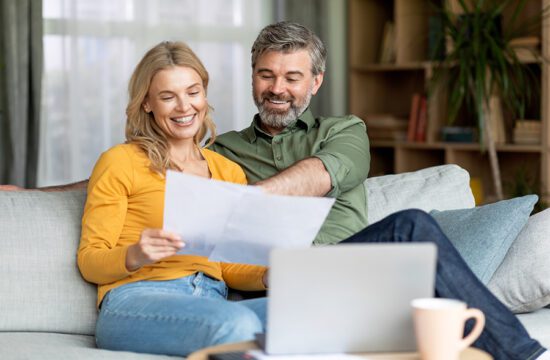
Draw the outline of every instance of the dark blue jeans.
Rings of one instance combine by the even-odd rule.
[[[435,291],[436,297],[460,299],[470,306],[482,310],[486,318],[485,330],[473,345],[490,353],[496,360],[505,359],[535,359],[546,350],[536,340],[532,339],[519,321],[477,278],[431,216],[421,210],[406,210],[391,215],[370,226],[340,243],[410,242],[432,242],[436,244],[438,251],[437,269]],[[472,324],[467,324],[466,333],[470,330]]]

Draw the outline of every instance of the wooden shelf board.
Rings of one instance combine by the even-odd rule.
[[[421,143],[385,140],[381,141],[373,140],[371,142],[371,147],[376,148],[394,148],[436,150],[453,150],[476,151],[480,151],[481,149],[479,144],[475,143],[459,143],[445,142],[425,143]],[[507,144],[497,144],[497,151],[502,152],[527,152],[536,153],[543,152],[543,148],[542,145],[529,145]]]
[[[402,63],[398,64],[392,63],[385,64],[381,63],[376,63],[361,65],[355,65],[350,68],[354,71],[361,72],[378,72],[396,71],[419,70],[424,70],[432,65],[428,62],[412,62],[408,63]]]

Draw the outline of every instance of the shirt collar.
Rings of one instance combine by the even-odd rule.
[[[268,137],[270,138],[273,137],[261,129],[260,123],[260,119],[259,114],[256,114],[250,126],[243,131],[243,132],[247,137],[250,143],[254,143],[257,139],[258,135]],[[308,107],[298,118],[296,121],[288,125],[287,129],[291,129],[298,126],[304,127],[307,133],[313,127],[315,123],[315,119],[310,109]]]

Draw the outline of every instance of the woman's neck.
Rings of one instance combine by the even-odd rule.
[[[204,160],[203,159],[202,155],[198,146],[194,143],[189,143],[181,144],[176,146],[170,145],[169,151],[170,157],[176,164],[188,162]]]

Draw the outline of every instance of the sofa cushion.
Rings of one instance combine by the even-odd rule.
[[[443,210],[470,208],[476,206],[469,184],[470,177],[467,171],[456,165],[442,165],[411,172],[370,178],[365,181],[367,194],[368,216],[369,225],[395,212],[410,208],[416,208],[428,212],[434,209]]]
[[[176,357],[160,355],[143,354],[120,351],[101,350],[96,348],[93,336],[34,332],[6,333],[0,332],[0,359],[36,359],[77,360],[91,360],[95,359],[108,360],[129,360],[133,359],[140,360],[183,359],[180,357]]]
[[[514,312],[519,313],[533,311],[550,304],[550,208],[530,217],[527,224],[515,240],[506,256],[490,281],[488,287],[500,300]]]
[[[517,315],[518,318],[524,326],[530,335],[532,337],[540,342],[543,347],[550,348],[550,308],[543,308],[536,311],[535,312]]]
[[[81,228],[81,219],[85,198],[85,191],[51,192],[30,191],[18,192],[8,192],[0,191],[0,275],[0,310],[0,331],[36,331],[87,334],[93,334],[96,320],[96,287],[84,281],[80,275],[76,262],[76,257]]]
[[[503,201],[470,209],[442,211],[433,210],[431,213],[442,229],[476,275],[483,283],[487,284],[503,260],[512,243],[527,222],[534,205],[539,198],[535,194]]]

